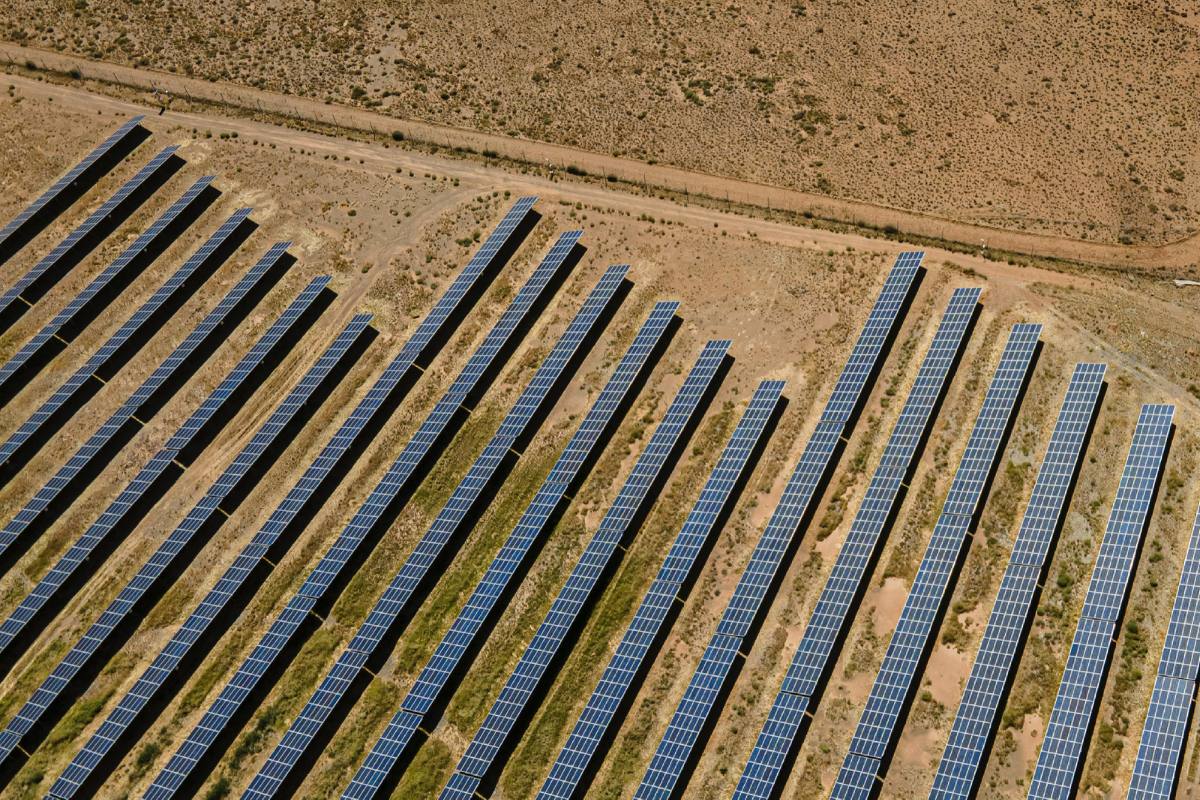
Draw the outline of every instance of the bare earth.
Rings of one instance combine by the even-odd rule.
[[[158,147],[178,142],[189,165],[139,214],[0,339],[0,356],[22,343],[111,258],[131,235],[198,175],[213,173],[223,194],[216,207],[0,414],[0,428],[9,432],[126,317],[234,206],[249,204],[262,227],[121,373],[0,495],[0,512],[10,516],[273,240],[290,240],[300,262],[197,374],[0,583],[0,613],[6,614],[266,327],[276,313],[313,274],[332,274],[338,300],[228,429],[143,521],[0,686],[0,720],[6,720],[204,490],[332,335],[355,311],[370,310],[382,336],[7,789],[12,797],[38,797],[251,536],[514,196],[535,192],[545,218],[430,370],[202,666],[127,757],[106,786],[106,796],[140,794],[409,436],[558,231],[584,229],[588,254],[510,361],[495,387],[232,747],[204,789],[215,797],[240,794],[575,310],[609,262],[629,261],[635,289],[313,773],[300,794],[330,796],[345,785],[653,300],[674,297],[682,301],[683,328],[547,545],[396,796],[422,798],[440,788],[684,373],[706,338],[733,337],[737,362],[500,780],[497,798],[528,798],[541,781],[733,423],[759,379],[786,378],[791,405],[647,679],[593,787],[594,797],[630,797],[900,244],[753,219],[399,148],[346,141],[248,121],[169,113],[148,119],[155,136],[19,257],[0,268],[6,286]],[[807,532],[694,777],[688,796],[728,796],[765,714],[951,290],[967,284],[985,287],[981,317],[859,612],[784,797],[818,797],[837,771],[1010,324],[1042,321],[1045,347],[884,788],[884,796],[920,796],[931,779],[1071,367],[1078,359],[1110,363],[1109,390],[987,774],[983,797],[1010,797],[1022,793],[1035,759],[1139,402],[1178,403],[1179,430],[1136,578],[1083,784],[1091,797],[1124,794],[1199,490],[1200,328],[1195,292],[1143,273],[1076,270],[1068,273],[929,250],[929,271],[816,520]],[[121,101],[15,77],[0,91],[1,219],[8,218],[136,106]],[[813,6],[788,20],[798,33],[824,15],[826,29],[845,28],[846,7]],[[1200,783],[1194,734],[1185,758],[1183,796],[1194,797]],[[1082,190],[1070,214],[1103,214],[1104,204]],[[819,132],[807,146],[837,152],[838,135]],[[1175,16],[1158,39],[1168,44],[1185,24]],[[855,27],[865,59],[872,26]],[[626,26],[630,38],[649,36],[654,26]],[[840,519],[826,517],[835,500],[848,509]],[[246,28],[268,7],[247,8]],[[910,31],[922,46],[932,25]],[[931,135],[921,115],[912,137]]]

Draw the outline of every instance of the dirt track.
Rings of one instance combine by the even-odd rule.
[[[764,208],[781,209],[847,223],[897,229],[901,233],[1050,258],[1066,259],[1113,267],[1183,269],[1200,263],[1200,232],[1166,245],[1128,246],[1102,244],[1039,234],[1016,232],[955,221],[886,206],[834,198],[588,152],[576,148],[442,126],[247,87],[213,83],[172,74],[103,63],[5,43],[0,45],[0,61],[9,65],[36,64],[39,68],[64,73],[76,72],[82,78],[146,90],[163,90],[173,95],[251,109],[312,122],[388,134],[398,131],[410,139],[498,154],[513,159],[563,168],[570,166],[595,175],[614,176],[626,182],[701,195]],[[364,158],[383,151],[359,144],[294,132],[235,119],[221,120],[229,130],[253,131],[261,138],[320,148],[313,139],[335,144],[338,152]],[[486,170],[478,165],[434,158],[439,170],[452,174],[480,175]],[[611,197],[611,191],[581,182],[572,185],[570,195],[581,200],[600,192]],[[408,151],[397,155],[387,154],[390,164],[429,164],[428,157]],[[214,118],[167,112],[173,118],[210,126]],[[659,206],[653,201],[640,197],[625,203],[628,207]],[[532,187],[554,185],[551,181],[521,176]],[[87,94],[54,87],[68,97]],[[819,231],[804,231],[809,240],[822,236]],[[22,81],[23,88],[33,91],[36,81]]]

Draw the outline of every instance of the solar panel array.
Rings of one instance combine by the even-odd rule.
[[[1102,680],[1107,670],[1141,540],[1149,520],[1152,503],[1170,439],[1174,409],[1171,405],[1145,404],[1141,410],[1079,620],[1031,782],[1029,798],[1068,798],[1073,794],[1083,763],[1085,745],[1103,688]]]
[[[783,768],[799,746],[806,712],[815,706],[817,695],[837,656],[837,648],[852,620],[855,604],[867,580],[868,567],[876,558],[888,525],[915,464],[918,449],[933,424],[935,407],[952,377],[952,369],[967,337],[978,290],[962,295],[958,308],[954,297],[931,343],[887,442],[878,465],[812,613],[780,689],[733,795],[740,800],[772,797],[787,777]]]
[[[1079,363],[1075,368],[1028,503],[1007,566],[942,757],[934,779],[931,798],[972,798],[982,774],[988,746],[996,729],[1001,704],[1014,673],[1023,639],[1033,612],[1036,593],[1050,555],[1054,538],[1065,516],[1073,480],[1081,464],[1088,435],[1099,406],[1106,368],[1104,364]]]
[[[547,533],[550,525],[584,469],[596,453],[604,434],[628,399],[673,322],[679,303],[671,301],[656,304],[525,511],[442,641],[345,792],[344,797],[375,797],[408,751],[418,728],[430,717],[448,689],[452,676],[475,644],[532,546]]]
[[[652,501],[651,491],[663,477],[692,423],[700,416],[702,400],[712,388],[731,344],[730,340],[714,340],[707,343],[655,431],[550,608],[463,755],[455,771],[480,781],[488,775],[523,717],[532,711],[530,703],[571,633],[579,625],[585,609],[603,585],[602,580],[618,551],[635,532],[635,524]]]
[[[347,464],[397,392],[416,371],[420,371],[489,273],[499,266],[503,252],[513,243],[531,212],[536,197],[520,197],[408,339],[400,351],[360,401],[264,524],[140,677],[52,786],[51,795],[60,798],[75,797],[115,752],[129,730],[167,689],[169,678],[184,666],[196,646],[214,633],[219,621],[248,587],[254,588],[253,578],[274,564],[309,507],[329,488],[331,479]]]
[[[75,400],[83,395],[93,382],[102,383],[111,378],[119,355],[125,355],[125,348],[147,332],[157,313],[181,294],[188,280],[211,264],[214,258],[235,239],[235,235],[250,215],[252,209],[242,208],[234,212],[191,257],[186,260],[125,323],[12,434],[0,446],[0,466],[11,470],[26,462],[38,440],[51,434],[70,418],[69,412]]]
[[[777,506],[744,571],[702,659],[634,797],[641,798],[669,797],[674,794],[699,736],[715,709],[715,702],[723,692],[733,664],[791,550],[792,545],[834,463],[835,454],[865,396],[914,287],[923,253],[907,251],[898,257],[845,366]]]
[[[329,276],[318,276],[311,281],[226,376],[117,496],[108,507],[85,531],[0,626],[0,654],[7,654],[19,637],[25,638],[34,622],[57,594],[83,570],[94,570],[104,559],[98,552],[109,538],[139,506],[154,502],[168,487],[159,483],[175,469],[175,477],[194,460],[196,447],[204,442],[215,421],[228,411],[227,405],[241,397],[239,393],[251,387],[261,375],[255,375],[273,354],[286,347],[330,280]]]
[[[634,680],[653,657],[656,645],[665,628],[669,611],[693,580],[701,560],[716,534],[718,521],[730,507],[735,490],[749,469],[752,455],[765,438],[767,427],[779,404],[784,381],[770,380],[761,382],[673,543],[655,579],[643,599],[552,768],[538,795],[538,800],[569,800],[577,795],[603,741],[611,735],[619,711],[631,697]]]
[[[98,275],[36,334],[0,367],[0,392],[15,393],[21,386],[12,387],[19,381],[23,385],[42,365],[36,362],[49,348],[67,344],[107,305],[110,299],[104,292],[112,284],[116,285],[141,269],[149,251],[154,253],[171,243],[178,234],[176,223],[199,204],[215,177],[206,175],[198,180],[105,269]]]
[[[234,717],[251,698],[252,692],[284,655],[288,647],[302,636],[306,618],[335,595],[335,587],[369,537],[386,521],[391,511],[420,478],[421,468],[442,438],[453,433],[455,421],[470,399],[486,385],[486,377],[518,334],[519,327],[532,318],[540,299],[545,297],[556,278],[572,268],[568,259],[583,231],[571,231],[561,235],[406,446],[249,655],[152,784],[151,796],[172,795],[234,722]]]
[[[73,259],[81,258],[96,244],[89,238],[96,233],[106,234],[140,203],[140,192],[164,179],[176,162],[177,146],[171,145],[163,149],[77,227],[0,297],[0,319],[11,321],[44,295],[61,270],[71,268]]]
[[[56,204],[73,202],[87,187],[81,184],[82,180],[98,178],[105,162],[125,149],[136,134],[145,131],[139,127],[145,116],[137,115],[124,123],[24,209],[0,230],[0,263],[4,262],[46,226],[58,214],[53,210]]]
[[[498,428],[497,432],[472,465],[339,658],[286,733],[250,786],[251,795],[275,795],[327,724],[337,724],[335,713],[356,680],[370,674],[369,663],[386,658],[391,637],[397,632],[401,619],[415,604],[414,597],[444,554],[451,549],[451,541],[459,535],[485,492],[502,471],[518,447],[532,431],[552,396],[552,392],[591,337],[602,327],[606,309],[610,308],[628,273],[628,265],[610,266]]]
[[[1198,510],[1183,567],[1141,739],[1134,766],[1128,797],[1134,800],[1171,799],[1174,795],[1200,673],[1200,510]]]
[[[878,778],[883,761],[901,731],[902,716],[916,688],[922,663],[931,645],[937,619],[948,600],[951,581],[984,498],[984,491],[998,465],[1006,433],[1014,419],[1024,386],[1031,372],[1042,325],[1023,323],[1013,327],[990,384],[940,514],[910,590],[850,746],[849,754],[858,758],[847,758],[832,791],[832,798],[869,797],[875,788],[862,778],[872,770]],[[880,765],[871,770],[862,759],[879,760]]]
[[[92,462],[130,421],[141,424],[145,422],[141,412],[160,390],[170,385],[177,374],[195,369],[191,356],[213,337],[227,336],[223,323],[233,309],[263,281],[285,257],[289,243],[280,243],[273,246],[185,339],[126,400],[121,406],[56,473],[0,532],[0,557],[5,557],[23,538],[23,534],[36,522],[40,524],[44,518],[58,512],[81,487],[75,485],[91,466]]]
[[[360,314],[354,318],[292,390],[187,515],[53,670],[0,735],[0,761],[6,758],[18,747],[30,752],[36,745],[37,731],[49,729],[63,712],[60,708],[65,700],[84,688],[78,685],[103,664],[105,654],[114,652],[124,640],[121,630],[142,611],[141,606],[147,598],[153,598],[177,562],[182,559],[195,538],[215,523],[219,525],[228,515],[225,504],[233,493],[240,491],[248,477],[267,465],[270,455],[285,436],[308,402],[348,357],[370,322],[371,314]]]

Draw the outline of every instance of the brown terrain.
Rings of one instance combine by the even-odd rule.
[[[17,427],[235,206],[251,205],[260,229],[0,495],[5,522],[274,240],[288,240],[298,261],[262,304],[0,582],[4,617],[313,275],[329,273],[339,298],[0,685],[0,720],[6,723],[354,312],[372,311],[381,336],[8,787],[6,797],[39,797],[246,542],[402,343],[447,282],[518,194],[537,193],[543,220],[229,631],[106,783],[105,796],[139,796],[345,523],[559,231],[583,228],[587,254],[346,592],[263,703],[201,791],[210,798],[240,795],[608,263],[630,262],[633,291],[303,787],[303,797],[337,796],[485,568],[653,300],[678,298],[683,326],[478,656],[440,724],[396,790],[397,798],[438,792],[705,339],[728,337],[737,361],[500,779],[496,798],[532,796],[556,754],[757,381],[787,379],[790,404],[592,785],[591,797],[629,798],[789,474],[895,253],[909,246],[858,232],[802,226],[587,180],[433,152],[380,137],[335,137],[185,105],[146,120],[154,136],[0,271],[6,287],[155,150],[174,142],[188,165],[151,201],[0,338],[6,358],[58,310],[194,177],[215,174],[222,199],[0,413],[0,431]],[[548,15],[531,7],[16,2],[4,37],[28,44],[938,215],[952,220],[1104,243],[1156,244],[1183,239],[1195,231],[1197,164],[1195,13],[1137,4],[869,7],[865,3],[664,7],[599,3]],[[981,316],[784,793],[787,798],[823,797],[842,760],[1007,332],[1014,321],[1044,322],[1045,345],[882,791],[886,798],[927,793],[1073,363],[1109,363],[1107,393],[980,796],[1000,799],[1025,793],[1140,402],[1176,403],[1178,429],[1145,543],[1082,780],[1088,797],[1122,797],[1127,786],[1200,487],[1200,287],[1176,287],[1150,263],[1145,270],[1031,259],[1018,264],[927,246],[927,276],[688,787],[688,798],[729,796],[954,286],[984,287]],[[7,220],[121,120],[144,108],[145,91],[103,93],[36,79],[27,68],[5,77],[0,88],[0,220]],[[1200,795],[1200,750],[1193,730],[1180,795]]]

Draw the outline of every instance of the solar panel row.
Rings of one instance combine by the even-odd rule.
[[[429,579],[431,571],[452,550],[451,541],[461,534],[478,503],[493,482],[511,472],[511,457],[533,431],[572,363],[585,351],[586,345],[603,326],[607,311],[612,307],[628,271],[627,264],[609,267],[500,425],[496,433],[472,465],[335,664],[285,734],[250,787],[250,794],[275,795],[284,783],[295,776],[297,764],[310,749],[326,725],[337,725],[339,706],[354,702],[355,696],[350,694],[357,681],[371,674],[370,665],[385,659],[402,620],[416,603],[419,588]]]
[[[1072,376],[1016,538],[1000,587],[933,783],[931,798],[971,798],[979,786],[989,744],[996,730],[1000,709],[1014,674],[1019,652],[1034,609],[1034,601],[1054,540],[1067,511],[1070,490],[1083,459],[1088,435],[1099,407],[1106,369],[1104,364],[1079,363]]]
[[[1200,672],[1200,510],[1198,510],[1183,567],[1134,767],[1128,797],[1137,800],[1174,797]]]
[[[227,504],[234,492],[240,492],[248,478],[267,466],[270,457],[299,418],[305,415],[305,405],[312,401],[323,384],[340,369],[367,328],[372,315],[362,314],[356,316],[306,374],[159,548],[41,684],[0,735],[0,752],[12,751],[16,746],[28,751],[33,749],[38,730],[48,730],[65,710],[64,706],[86,687],[80,684],[102,667],[108,653],[114,652],[131,632],[126,626],[145,610],[141,607],[160,593],[175,566],[184,559],[193,540],[221,523],[228,516]]]
[[[40,448],[40,444],[68,420],[86,397],[114,375],[120,364],[127,360],[148,336],[160,314],[185,294],[192,278],[216,267],[230,248],[240,242],[240,235],[245,229],[251,209],[244,208],[236,210],[183,265],[170,276],[134,314],[13,433],[0,446],[0,466],[8,476],[25,463]]]
[[[813,432],[756,547],[702,659],[635,795],[638,799],[674,796],[703,729],[711,722],[717,700],[723,695],[733,663],[756,621],[767,595],[787,563],[795,540],[833,466],[844,437],[865,398],[914,289],[923,253],[907,251],[898,257]]]
[[[984,499],[984,492],[994,473],[1037,352],[1042,325],[1023,323],[1013,327],[985,396],[940,514],[910,590],[848,751],[859,758],[847,758],[832,791],[833,798],[867,798],[879,788],[863,781],[862,757],[881,762],[874,770],[877,781],[883,773],[883,761],[899,736],[904,714],[914,694],[922,666],[932,644],[933,630],[948,600],[950,585]]]
[[[181,374],[188,374],[199,366],[192,357],[205,343],[226,336],[223,324],[233,309],[272,274],[278,265],[286,262],[287,242],[273,246],[185,339],[124,402],[119,408],[56,473],[0,532],[0,556],[10,563],[17,550],[28,545],[31,539],[81,490],[96,459],[108,450],[109,446],[129,424],[145,424],[144,410],[163,391],[173,390]]]
[[[47,361],[77,336],[115,296],[116,292],[172,242],[191,221],[188,215],[201,207],[214,176],[205,176],[196,181],[177,201],[170,206],[105,269],[99,274],[36,334],[0,367],[0,395],[7,397],[16,394]]]
[[[902,498],[902,491],[914,467],[921,444],[933,425],[936,407],[951,379],[953,368],[969,334],[963,311],[978,301],[978,292],[964,296],[958,313],[951,306],[934,336],[886,444],[879,463],[819,597],[781,687],[733,795],[740,800],[774,797],[786,779],[785,766],[798,749],[806,716],[796,711],[802,697],[805,710],[811,710],[837,655],[837,648],[852,621],[855,605],[865,586],[869,565],[874,562],[891,519]]]
[[[171,692],[170,679],[195,665],[195,656],[218,635],[230,609],[261,584],[261,577],[276,563],[307,516],[339,480],[374,429],[386,418],[392,405],[404,388],[424,367],[487,280],[519,240],[533,212],[534,197],[522,197],[510,209],[380,375],[264,524],[132,686],[51,787],[51,796],[65,798],[87,792],[93,781],[102,778],[103,768],[129,744],[129,731],[143,720],[146,712]]]
[[[81,196],[99,177],[108,172],[117,161],[139,144],[148,133],[140,125],[145,116],[137,115],[124,123],[24,209],[0,230],[0,265],[6,261],[57,217],[59,213]]]
[[[1145,404],[1141,410],[1079,620],[1031,782],[1029,798],[1070,798],[1078,783],[1086,747],[1113,648],[1117,627],[1124,609],[1128,585],[1146,527],[1170,439],[1174,410],[1172,405]]]
[[[90,574],[103,562],[109,539],[137,522],[149,504],[154,503],[192,462],[198,451],[222,425],[232,411],[264,376],[263,368],[273,356],[290,348],[303,320],[314,308],[319,296],[330,280],[328,276],[318,276],[311,281],[208,396],[179,427],[153,457],[144,465],[110,505],[83,533],[0,626],[0,655],[9,657],[9,651],[47,621],[46,613],[56,602],[56,596],[67,591],[67,586],[79,580],[82,573]]]
[[[290,650],[305,634],[307,620],[319,617],[337,594],[338,587],[363,548],[369,549],[371,539],[380,533],[420,479],[425,464],[437,455],[439,443],[452,434],[478,393],[485,389],[490,375],[519,336],[519,328],[532,319],[541,300],[551,293],[551,286],[574,265],[569,259],[583,231],[571,231],[561,235],[420,427],[257,644],[153,782],[150,793],[154,797],[173,795],[204,759],[220,749],[222,740],[237,728],[239,714],[251,704],[254,691],[280,662],[290,658]]]
[[[667,554],[664,561],[621,640],[539,792],[538,800],[569,800],[579,794],[603,743],[611,736],[621,710],[631,698],[634,683],[653,656],[667,627],[668,614],[694,580],[703,556],[718,531],[718,523],[730,509],[738,487],[751,467],[752,455],[764,441],[768,426],[779,404],[785,382],[770,380],[761,382]]]
[[[182,162],[175,154],[177,145],[164,148],[79,225],[0,297],[0,330],[6,329],[35,302],[67,271],[77,263],[126,218],[163,182],[177,169]]]
[[[578,627],[586,609],[603,586],[602,582],[621,547],[636,533],[636,524],[654,499],[654,489],[664,480],[690,428],[702,413],[702,401],[713,388],[732,342],[716,339],[707,343],[613,502],[519,660],[457,766],[457,771],[482,780],[490,774],[500,754],[509,746],[522,719],[532,712],[532,699],[561,654],[570,633]]]
[[[585,469],[597,453],[605,435],[632,396],[633,391],[673,323],[679,303],[671,301],[657,303],[513,529],[501,549],[411,689],[343,796],[357,798],[374,797],[400,767],[400,761],[411,754],[414,736],[420,726],[430,721],[450,689],[451,681],[483,634],[531,547],[546,534]]]

